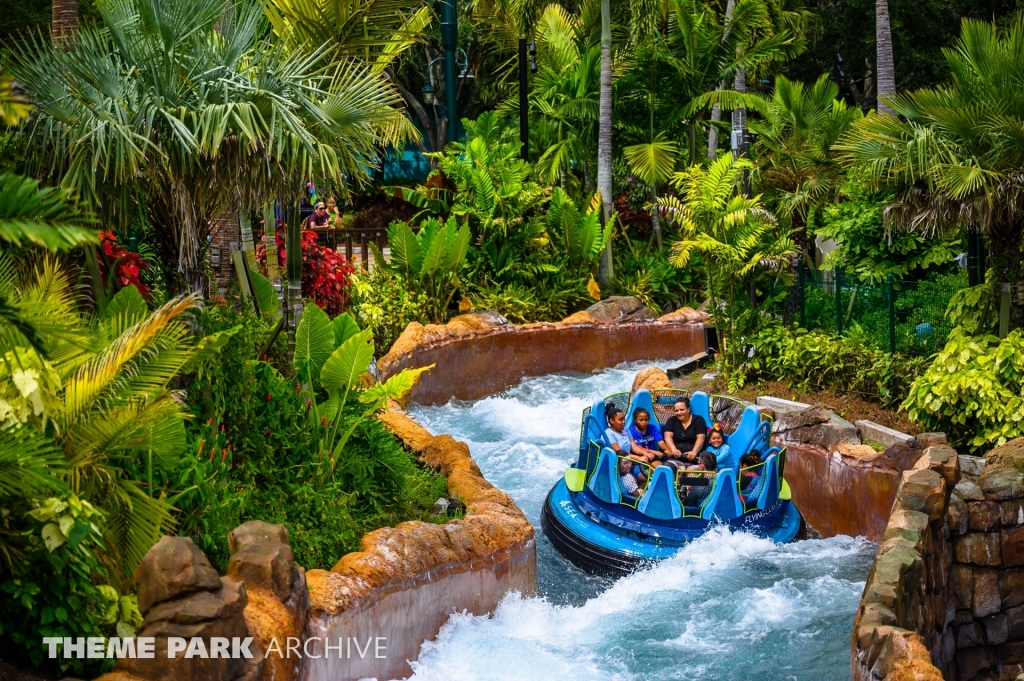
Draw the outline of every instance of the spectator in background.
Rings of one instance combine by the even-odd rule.
[[[307,229],[321,228],[327,225],[329,218],[327,213],[326,206],[322,201],[315,204],[314,212],[307,220]]]

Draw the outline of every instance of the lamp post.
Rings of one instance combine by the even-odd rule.
[[[527,38],[519,38],[519,110],[520,122],[521,158],[528,161],[529,156],[528,103],[528,84],[527,55],[529,52],[529,73],[536,73],[537,69],[536,54],[536,42],[527,42]]]
[[[441,30],[441,39],[444,52],[444,62],[446,105],[448,115],[447,142],[457,141],[459,120],[457,113],[457,104],[456,100],[457,88],[457,76],[456,71],[458,38],[456,0],[440,0]]]
[[[457,82],[463,80],[474,80],[475,76],[469,69],[468,56],[464,50],[459,50],[462,56],[462,62],[455,65],[461,67],[457,79],[449,74],[447,55],[431,60],[426,67],[424,77],[424,84],[421,90],[424,102],[428,105],[437,105],[441,108],[440,115],[448,119],[447,132],[447,142],[457,141],[458,135],[455,127],[458,121],[455,108],[455,101],[458,87]],[[445,61],[445,73],[444,80],[446,105],[438,105],[437,100],[437,89],[434,83],[433,75],[433,66],[441,61]]]

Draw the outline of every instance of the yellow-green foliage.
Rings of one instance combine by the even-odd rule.
[[[927,430],[944,431],[955,445],[977,449],[991,445],[998,445],[1024,434],[1024,334],[1018,329],[1001,340],[992,335],[972,336],[960,329],[956,329],[929,369],[915,381],[903,406],[911,418]]]

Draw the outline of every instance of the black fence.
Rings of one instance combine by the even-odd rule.
[[[927,356],[943,348],[952,326],[944,315],[952,295],[968,285],[966,273],[933,281],[903,281],[890,276],[881,284],[868,284],[846,278],[840,267],[833,270],[812,270],[801,266],[796,285],[800,291],[799,323],[802,328],[829,330],[848,337],[859,337],[867,344],[876,348],[910,355]]]

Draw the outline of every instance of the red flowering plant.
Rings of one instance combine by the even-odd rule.
[[[105,230],[100,232],[100,243],[104,256],[99,259],[100,272],[104,279],[108,279],[108,266],[113,268],[118,285],[122,288],[129,285],[136,287],[140,293],[147,301],[151,299],[151,290],[143,280],[143,273],[149,270],[149,263],[139,255],[118,244],[116,236]]]
[[[302,282],[302,296],[311,299],[333,317],[347,309],[350,287],[350,277],[354,269],[344,256],[327,247],[318,244],[316,232],[303,230],[302,235],[303,267]],[[279,219],[276,224],[275,237],[275,246],[278,256],[278,266],[284,268],[286,261],[286,251],[284,239],[285,224]],[[266,246],[261,244],[257,248],[257,258],[262,270],[266,274]]]

